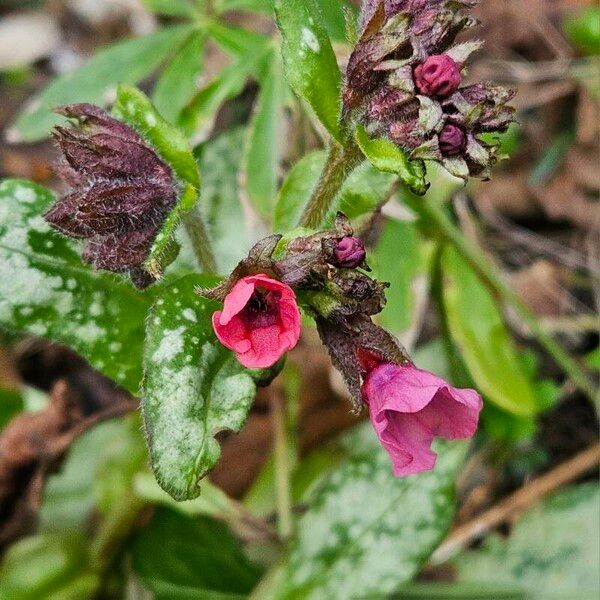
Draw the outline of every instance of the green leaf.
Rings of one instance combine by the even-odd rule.
[[[583,53],[590,55],[596,55],[600,53],[600,8],[597,6],[590,6],[579,11],[564,21],[563,28],[573,45]]]
[[[464,454],[462,445],[441,443],[435,447],[439,453],[437,465],[433,471],[405,478],[393,477],[389,457],[379,445],[370,424],[364,424],[346,438],[345,443],[352,456],[343,462],[312,496],[310,507],[297,523],[297,537],[292,543],[287,563],[286,583],[277,598],[342,599],[373,596],[386,597],[412,578],[448,530],[454,513],[453,480]]]
[[[261,12],[267,14],[272,14],[273,8],[273,0],[217,0],[216,5],[216,9],[218,12],[241,11]]]
[[[376,278],[380,280],[393,282],[392,286],[386,290],[387,303],[379,318],[380,324],[386,328],[397,334],[404,332],[412,325],[415,308],[415,285],[418,274],[425,277],[424,269],[426,261],[425,242],[420,235],[416,223],[398,221],[389,219],[385,223],[376,247],[367,257],[370,265],[375,270]]]
[[[243,600],[258,581],[261,572],[246,559],[238,543],[226,525],[208,518],[190,519],[166,509],[159,509],[150,523],[138,535],[134,541],[131,553],[133,567],[153,593],[156,600]]]
[[[300,0],[293,2],[286,0],[276,0],[275,7],[277,23],[283,38],[282,53],[286,77],[293,90],[308,103],[329,133],[340,142],[342,138],[339,123],[341,104],[340,98],[341,80],[339,68],[323,20],[321,12],[315,0]]]
[[[129,417],[125,419],[117,419],[100,424],[89,430],[72,444],[66,460],[59,473],[50,476],[45,486],[42,505],[39,516],[40,520],[40,527],[43,532],[60,532],[84,527],[95,508],[99,508],[97,489],[99,483],[103,486],[103,481],[110,475],[113,492],[115,478],[124,475],[123,462],[132,460],[131,446],[141,443],[144,456],[140,462],[145,462],[145,451],[139,430],[139,419]]]
[[[193,0],[142,0],[142,3],[151,11],[157,14],[176,17],[193,17],[198,15],[199,11],[197,5],[195,8]]]
[[[326,226],[333,226],[337,211],[341,211],[355,224],[364,216],[371,217],[373,211],[389,198],[390,192],[395,179],[393,175],[377,170],[369,163],[365,161],[352,171],[344,183],[335,201],[331,210],[325,220]]]
[[[155,87],[152,97],[153,102],[156,108],[163,117],[169,121],[175,123],[181,111],[194,94],[196,90],[196,82],[202,71],[202,54],[206,35],[204,31],[194,31],[185,43],[175,55],[169,64],[164,70]]]
[[[283,78],[279,61],[277,56],[272,56],[266,77],[264,79],[252,119],[249,125],[244,167],[247,192],[253,206],[262,217],[269,218],[274,205],[278,187],[279,165],[281,160],[283,103],[286,92],[286,86]]]
[[[527,597],[538,600],[599,598],[600,582],[598,578],[598,565],[600,561],[600,491],[596,481],[564,489],[525,514],[512,529],[510,536],[506,539],[497,535],[488,536],[479,550],[466,552],[454,561],[461,580],[476,583],[514,584],[522,586],[527,592]]]
[[[443,251],[442,264],[444,279],[443,299],[449,329],[453,339],[460,349],[463,358],[479,390],[492,402],[504,410],[522,416],[532,415],[536,410],[536,403],[533,389],[524,371],[509,334],[504,324],[501,312],[495,300],[477,275],[452,247],[448,247]]]
[[[236,27],[213,20],[208,23],[207,27],[207,31],[211,37],[220,47],[231,55],[239,57],[250,53],[254,54],[265,51],[271,44],[270,38],[263,34],[247,29]]]
[[[214,467],[220,457],[220,447],[214,436],[222,430],[238,431],[243,424],[255,395],[255,386],[252,379],[231,353],[217,341],[212,329],[211,315],[220,305],[202,298],[194,292],[195,286],[205,287],[214,283],[200,276],[190,275],[165,290],[150,311],[147,323],[144,363],[145,368],[142,409],[154,473],[161,487],[177,500],[191,499],[199,495],[198,481]]]
[[[402,587],[400,591],[393,596],[393,600],[527,600],[525,593],[517,586],[485,584],[427,582],[416,582]]]
[[[198,91],[182,111],[178,124],[190,136],[197,136],[212,121],[221,105],[226,101],[238,95],[242,91],[247,79],[254,73],[257,66],[264,57],[263,52],[246,52],[236,61],[219,72],[212,81]]]
[[[0,600],[35,600],[43,598],[62,600],[93,597],[100,584],[99,577],[88,571],[87,560],[87,551],[82,534],[49,534],[27,537],[12,545],[4,556],[0,571]]]
[[[52,81],[22,112],[9,132],[10,141],[35,141],[47,136],[54,125],[62,119],[52,112],[56,105],[80,102],[87,102],[103,105],[110,101],[119,83],[136,83],[154,71],[170,53],[177,49],[189,35],[192,30],[192,25],[179,25],[162,29],[150,35],[120,42],[100,51],[83,66]]]
[[[22,395],[20,391],[15,389],[0,388],[0,430],[15,416],[23,410],[24,403]]]
[[[393,181],[394,177],[386,173],[379,172],[367,163],[362,163],[350,174],[332,205],[332,209],[324,220],[325,226],[332,226],[337,211],[342,211],[355,223],[363,216],[369,214],[386,199]],[[314,151],[304,156],[290,170],[280,190],[274,214],[274,231],[285,232],[295,228],[314,188],[325,163],[326,156],[324,151]]]
[[[200,150],[198,161],[203,177],[200,205],[208,226],[220,273],[229,273],[247,253],[253,242],[259,240],[251,236],[247,226],[238,188],[238,175],[242,161],[245,134],[244,129],[240,128],[221,135],[203,145]]]
[[[357,14],[356,8],[351,4],[343,0],[317,0],[319,6],[323,15],[323,20],[331,39],[336,42],[346,42],[346,27],[345,10],[353,17],[356,18]]]
[[[176,230],[183,216],[194,208],[196,203],[200,186],[200,176],[197,164],[186,138],[181,131],[166,121],[156,110],[148,98],[137,88],[129,86],[118,86],[117,100],[113,108],[115,116],[132,126],[147,142],[151,144],[164,161],[171,167],[181,187],[176,204],[169,213],[157,235],[145,263],[145,268],[156,277],[161,275],[165,267],[173,261],[177,254],[178,248],[175,239]]]
[[[382,171],[397,174],[414,194],[423,195],[427,190],[428,186],[425,180],[425,170],[422,161],[411,161],[402,149],[386,138],[371,139],[364,126],[360,125],[356,129],[355,138],[361,150],[374,167]]]
[[[316,184],[325,163],[326,155],[325,151],[318,150],[309,153],[302,157],[290,170],[280,190],[278,199],[275,207],[273,227],[274,231],[283,233],[293,229],[297,226],[306,204]]]
[[[96,368],[133,393],[137,393],[141,375],[142,344],[145,314],[150,304],[151,292],[140,292],[115,277],[96,272],[81,262],[76,245],[51,230],[42,216],[54,200],[52,192],[33,183],[19,180],[5,180],[0,185],[0,309],[0,325],[10,331],[25,332],[68,345],[85,358]]]

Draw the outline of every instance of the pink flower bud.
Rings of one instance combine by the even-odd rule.
[[[466,136],[464,131],[458,126],[450,123],[445,125],[439,135],[439,145],[442,155],[447,156],[455,156],[459,155],[464,151],[466,144]]]
[[[362,387],[362,397],[369,407],[370,419],[383,447],[391,457],[394,475],[403,476],[433,469],[437,455],[430,449],[434,438],[459,439],[472,437],[477,428],[483,400],[475,390],[454,388],[442,379],[409,363],[400,365],[388,362],[378,362],[374,356],[368,361],[359,355],[359,360],[367,371]]]
[[[213,329],[222,344],[235,352],[240,363],[249,368],[268,368],[275,364],[283,354],[295,347],[299,339],[301,327],[301,319],[294,292],[290,287],[263,274],[240,278],[225,297],[223,311],[216,311],[212,317]]]
[[[426,96],[433,96],[446,97],[453,93],[459,86],[461,82],[461,75],[459,65],[448,55],[443,54],[441,55],[432,55],[414,69],[414,76],[415,84],[419,92]]]
[[[356,268],[362,264],[366,255],[364,244],[360,239],[354,236],[346,236],[338,240],[333,250],[333,264],[342,268]]]

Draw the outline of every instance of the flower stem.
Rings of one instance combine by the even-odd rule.
[[[464,236],[458,227],[454,225],[441,206],[431,198],[423,197],[411,204],[411,208],[420,215],[426,217],[435,223],[441,234],[448,240],[479,274],[491,289],[514,308],[531,332],[556,362],[571,379],[577,387],[594,401],[598,402],[598,393],[578,364],[544,328],[536,317],[525,304],[513,289],[506,283],[486,256]]]
[[[288,447],[286,437],[286,422],[284,400],[282,393],[273,392],[271,406],[274,435],[274,451],[278,521],[278,530],[281,540],[286,540],[292,535],[292,504],[290,480],[290,465],[288,457]]]
[[[196,257],[204,273],[217,273],[217,267],[212,247],[204,220],[198,209],[194,208],[184,216],[184,224],[192,245]]]
[[[346,146],[342,146],[334,141],[331,142],[326,162],[318,182],[310,198],[301,218],[299,225],[311,228],[318,229],[330,210],[336,197],[347,177],[360,163],[364,158],[359,148],[352,139]]]

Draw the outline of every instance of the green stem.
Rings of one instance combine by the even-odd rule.
[[[216,273],[217,269],[216,263],[212,247],[204,220],[198,209],[196,207],[184,216],[184,224],[189,237],[191,241],[194,252],[203,272],[208,273]]]
[[[336,197],[347,177],[352,171],[364,158],[358,146],[352,141],[344,147],[332,141],[329,150],[328,157],[318,182],[310,198],[300,221],[301,226],[318,229],[332,207]]]
[[[290,475],[290,464],[288,458],[285,411],[283,395],[274,391],[271,405],[274,435],[274,451],[276,486],[278,522],[278,531],[281,539],[286,540],[291,536],[293,527],[292,520],[292,505]]]
[[[534,336],[581,391],[597,402],[597,391],[575,360],[565,351],[543,327],[535,316],[511,287],[507,284],[484,254],[464,236],[458,227],[454,225],[441,206],[430,198],[425,197],[411,203],[411,207],[418,213],[434,222],[445,238],[456,247],[459,252],[472,266],[494,292],[513,307]]]

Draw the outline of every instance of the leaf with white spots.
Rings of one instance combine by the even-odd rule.
[[[282,53],[286,76],[290,85],[295,92],[308,103],[321,122],[332,136],[340,141],[342,137],[339,125],[341,106],[340,92],[341,88],[341,79],[339,67],[324,23],[321,11],[315,0],[300,0],[293,2],[286,0],[277,0],[275,4],[277,23],[282,36]]]
[[[351,455],[311,496],[309,509],[297,523],[297,536],[292,544],[286,566],[286,582],[276,598],[312,600],[327,598],[331,600],[375,596],[387,597],[412,578],[450,528],[454,511],[453,481],[464,454],[464,444],[437,443],[438,460],[434,471],[403,478],[393,477],[389,456],[379,445],[370,424],[363,424],[348,436],[344,443]]]
[[[0,327],[17,332],[25,332],[59,342],[71,347],[89,361],[91,365],[113,379],[133,393],[137,393],[141,376],[141,366],[144,319],[151,302],[151,292],[140,292],[113,276],[96,272],[81,262],[76,244],[54,232],[44,220],[42,215],[55,199],[50,190],[30,182],[18,180],[5,180],[0,185]]]
[[[180,130],[165,120],[158,112],[144,93],[134,87],[121,85],[118,90],[116,103],[113,108],[114,115],[135,129],[156,151],[161,158],[171,167],[178,184],[177,201],[159,230],[145,263],[146,269],[152,274],[158,277],[177,256],[179,248],[174,235],[183,216],[193,209],[198,199],[200,184],[200,172],[186,138]]]
[[[204,287],[213,285],[215,281],[199,275],[189,275],[164,290],[150,311],[146,329],[146,345],[144,355],[144,379],[142,399],[142,410],[153,470],[160,486],[176,500],[186,500],[199,496],[199,480],[214,467],[220,456],[220,447],[214,436],[222,430],[238,431],[244,423],[255,394],[255,385],[251,377],[230,352],[217,341],[212,328],[211,319],[212,313],[219,308],[219,304],[200,297],[194,291],[196,286]]]

